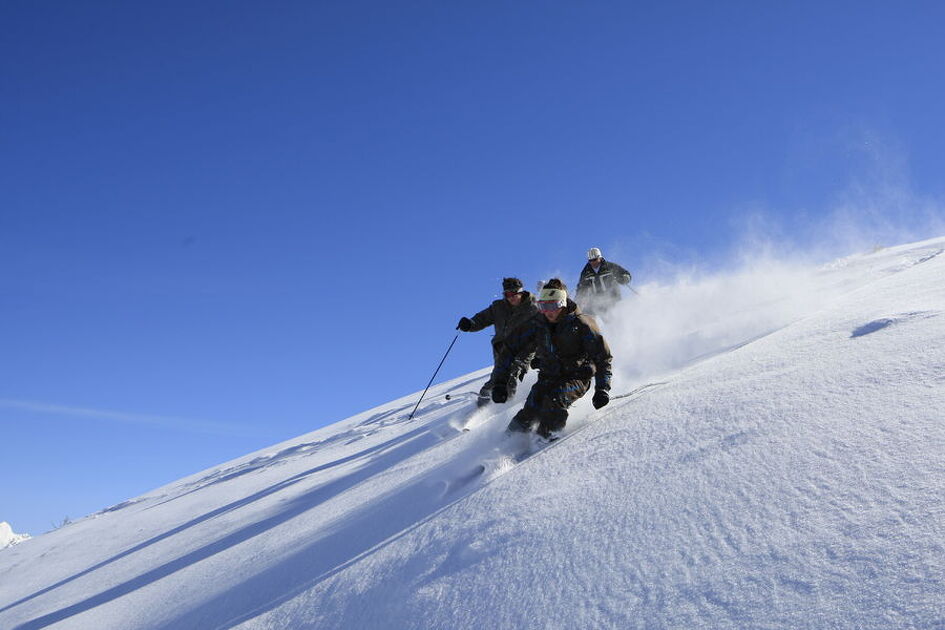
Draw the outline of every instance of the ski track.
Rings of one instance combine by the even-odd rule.
[[[209,548],[200,549],[159,566],[131,581],[106,590],[63,609],[17,626],[15,630],[33,630],[67,619],[120,597],[177,572],[194,563],[252,538],[303,511],[341,494],[419,453],[426,453],[485,426],[494,418],[501,417],[503,425],[510,411],[507,406],[476,409],[474,402],[445,405],[433,401],[413,418],[452,406],[454,411],[384,442],[353,454],[300,472],[264,490],[206,513],[0,609],[5,611],[53,591],[229,512],[234,512],[265,497],[283,492],[317,473],[359,461],[370,463],[331,484],[319,487],[315,493],[296,499],[297,509],[282,514],[270,522],[261,522],[233,533]],[[491,445],[490,453],[484,456],[478,441],[458,452],[453,459],[413,480],[404,488],[382,503],[382,507],[353,518],[350,527],[375,520],[377,513],[389,512],[399,504],[417,505],[419,496],[436,498],[426,500],[427,510],[411,512],[416,522],[389,521],[397,525],[383,530],[384,534],[366,549],[358,548],[341,555],[325,553],[326,545],[320,545],[305,557],[322,559],[322,563],[306,562],[308,568],[322,565],[321,570],[308,587],[348,566],[380,544],[396,539],[543,452],[559,446],[588,425],[583,422],[552,443],[536,445],[532,439],[524,447],[520,441],[499,435],[498,440],[487,440]],[[221,469],[187,485],[185,491],[144,508],[152,509],[216,484],[234,480],[243,475],[284,464],[290,460],[308,456],[335,442],[351,444],[349,431],[340,434],[334,439],[301,443],[272,455],[253,458],[247,463]],[[387,427],[403,424],[410,405],[403,405],[394,410],[402,415],[386,412],[372,415],[368,420],[358,423],[358,427],[387,421]],[[644,385],[624,395],[623,404],[663,383]],[[455,428],[447,438],[440,431],[445,427],[465,426],[468,422],[470,431]],[[128,507],[136,501],[105,510],[100,514]],[[187,620],[177,620],[167,628],[178,627]],[[471,470],[482,466],[482,473]]]

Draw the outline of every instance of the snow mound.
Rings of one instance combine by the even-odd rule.
[[[13,546],[30,538],[29,534],[18,534],[14,533],[11,526],[6,522],[0,522],[0,550]]]

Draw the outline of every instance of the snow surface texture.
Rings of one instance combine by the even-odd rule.
[[[11,526],[6,522],[0,522],[0,550],[5,549],[30,538],[29,534],[18,534],[14,533]]]
[[[602,325],[617,357],[614,401],[598,412],[584,399],[575,406],[563,439],[543,449],[501,433],[535,376],[530,373],[516,401],[475,412],[473,398],[488,369],[433,388],[411,421],[416,394],[299,438],[197,474],[25,542],[0,553],[0,626],[4,629],[409,628],[945,628],[945,276],[945,238],[847,258],[821,268],[759,264],[749,271],[639,287]]]

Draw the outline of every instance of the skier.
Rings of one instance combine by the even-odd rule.
[[[534,296],[523,289],[523,284],[517,277],[503,278],[503,298],[494,301],[487,307],[470,318],[462,317],[457,325],[457,329],[464,332],[475,332],[492,325],[496,328],[492,341],[494,365],[497,361],[508,333],[517,326],[538,313]],[[514,396],[518,380],[521,381],[527,371],[531,356],[526,356],[503,376],[505,388],[508,396]],[[489,379],[481,388],[477,401],[477,406],[482,407],[491,400],[491,393],[497,381],[495,367]]]
[[[599,248],[594,247],[589,250],[587,254],[588,261],[581,272],[575,298],[587,314],[602,315],[621,299],[620,285],[629,285],[631,278],[631,274],[621,266],[615,263],[605,260]]]
[[[547,282],[539,295],[538,306],[541,312],[508,334],[501,354],[496,365],[496,383],[492,391],[492,400],[497,403],[505,403],[509,394],[504,385],[513,366],[520,363],[534,351],[538,360],[539,378],[532,388],[524,405],[516,414],[508,426],[510,432],[528,432],[537,424],[537,434],[552,441],[565,426],[570,406],[588,392],[593,378],[595,385],[593,404],[597,410],[608,404],[612,373],[611,369],[612,357],[608,344],[601,334],[593,317],[583,314],[579,306],[568,297],[565,285],[555,277]]]

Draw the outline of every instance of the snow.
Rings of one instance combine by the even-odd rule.
[[[6,522],[0,522],[0,550],[2,550],[12,546],[30,538],[29,534],[15,534],[11,526]]]
[[[521,459],[528,438],[504,438],[501,431],[523,400],[531,374],[514,402],[473,413],[473,397],[488,369],[433,387],[411,421],[416,394],[144,494],[0,553],[0,628],[63,628],[945,628],[945,270],[945,237],[857,255],[821,267],[757,260],[740,270],[641,286],[601,325],[615,352],[615,394],[635,392],[596,412],[585,399],[575,405],[564,439]]]

